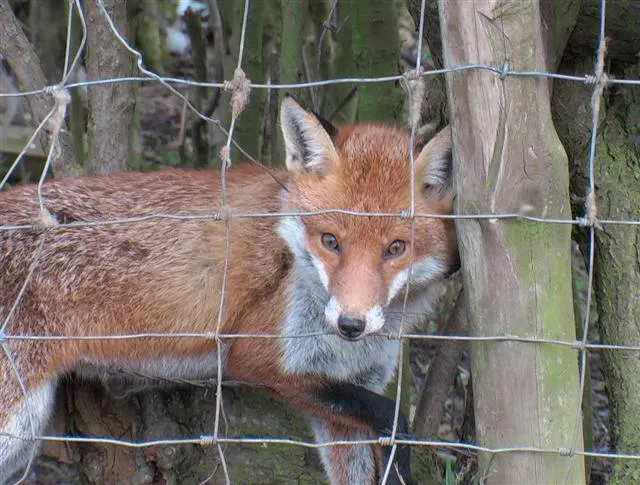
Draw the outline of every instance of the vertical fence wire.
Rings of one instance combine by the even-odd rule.
[[[225,236],[223,277],[221,286],[219,307],[215,333],[215,337],[218,363],[217,368],[217,382],[214,438],[225,476],[226,483],[230,484],[230,480],[222,447],[218,442],[221,410],[223,405],[222,400],[222,355],[223,349],[220,334],[223,316],[228,272],[230,240],[231,236],[230,229],[230,220],[228,216],[224,220]],[[237,97],[245,97],[245,93],[237,91],[232,94],[232,115],[225,148],[221,154],[221,207],[223,214],[228,214],[227,207],[227,191],[226,178],[227,170],[231,163],[231,148],[232,138],[237,120],[243,107],[233,106]],[[250,0],[245,0],[237,66],[234,78],[243,78],[242,65],[248,18],[250,7]],[[241,90],[242,86],[236,84],[236,90]]]
[[[582,330],[580,354],[579,398],[576,404],[574,432],[570,448],[572,451],[578,442],[582,419],[582,405],[586,384],[587,368],[589,356],[586,345],[588,337],[593,286],[595,246],[595,233],[597,220],[595,182],[594,170],[599,114],[603,91],[606,85],[604,66],[606,51],[605,27],[606,23],[606,0],[600,0],[600,12],[599,35],[597,53],[594,68],[595,83],[591,99],[591,133],[588,160],[588,175],[589,189],[585,202],[585,219],[589,226],[588,231],[589,237],[587,277],[587,295],[585,305],[584,321]],[[564,483],[568,483],[571,467],[574,460],[569,460]]]

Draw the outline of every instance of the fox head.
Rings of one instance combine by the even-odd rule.
[[[453,221],[434,218],[416,218],[413,230],[411,220],[398,217],[368,216],[330,212],[317,215],[282,218],[278,231],[292,252],[297,263],[312,266],[326,293],[325,315],[328,326],[345,339],[358,340],[382,329],[385,324],[385,310],[396,301],[401,301],[411,273],[411,288],[433,282],[455,269],[457,262],[456,242]],[[300,106],[293,98],[288,96],[282,102],[280,116],[286,151],[286,166],[290,174],[288,190],[283,193],[282,207],[283,211],[304,212],[342,209],[347,211],[397,214],[410,208],[410,158],[407,131],[383,125],[357,124],[336,128]],[[448,126],[435,136],[414,158],[415,213],[448,214],[452,211],[453,199],[451,172],[451,134]]]

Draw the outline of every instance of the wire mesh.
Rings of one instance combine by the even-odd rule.
[[[47,202],[41,190],[56,153],[58,139],[69,100],[68,90],[110,83],[158,83],[183,100],[189,110],[214,126],[227,136],[221,155],[221,209],[218,213],[193,215],[161,213],[108,220],[56,222],[56,226],[69,228],[132,224],[167,219],[182,221],[218,221],[225,226],[225,249],[223,284],[215,329],[207,333],[147,333],[102,335],[37,335],[9,334],[6,330],[27,288],[47,242],[46,231],[41,235],[28,273],[13,306],[9,310],[0,328],[0,344],[26,400],[31,426],[31,436],[17,436],[6,432],[0,435],[26,440],[34,443],[28,465],[21,480],[27,477],[37,449],[35,442],[44,441],[107,444],[138,448],[147,446],[193,444],[216,446],[226,479],[230,483],[223,446],[227,444],[275,444],[317,448],[354,444],[386,444],[392,446],[392,457],[398,445],[407,445],[466,450],[495,454],[521,451],[569,456],[638,460],[640,454],[602,453],[576,449],[581,417],[581,403],[584,393],[589,350],[640,351],[640,345],[617,345],[589,342],[588,335],[592,294],[595,230],[599,227],[609,225],[640,225],[640,215],[634,220],[595,219],[595,189],[594,170],[599,108],[604,88],[609,85],[640,85],[640,79],[615,79],[605,75],[605,0],[601,0],[599,47],[594,72],[579,76],[547,72],[511,70],[507,61],[500,66],[473,64],[425,71],[421,65],[421,44],[424,25],[420,22],[416,69],[403,74],[372,78],[346,78],[282,84],[243,82],[242,67],[248,16],[251,6],[251,0],[245,0],[237,64],[234,79],[221,83],[199,82],[180,78],[160,76],[145,67],[141,53],[129,44],[119,31],[101,0],[96,0],[116,39],[135,57],[140,76],[70,82],[70,76],[79,63],[81,52],[86,43],[88,27],[83,12],[76,0],[69,0],[68,32],[63,73],[60,83],[35,90],[16,93],[0,93],[0,97],[24,97],[44,94],[53,97],[54,106],[37,128],[0,183],[0,190],[6,185],[11,175],[23,160],[28,148],[44,128],[50,131],[52,140],[37,188],[38,203],[43,214],[47,214]],[[469,342],[519,342],[535,345],[556,345],[573,348],[580,357],[580,402],[575,403],[576,417],[575,431],[564,448],[548,449],[532,447],[492,448],[470,444],[405,438],[397,434],[401,384],[398,379],[393,429],[390,436],[372,440],[336,441],[320,444],[287,438],[224,436],[220,430],[223,407],[222,395],[223,377],[222,346],[224,341],[236,339],[266,339],[309,338],[332,334],[328,331],[301,335],[253,333],[229,334],[221,333],[231,240],[229,229],[230,219],[246,219],[322,215],[332,213],[369,217],[403,218],[411,221],[415,232],[415,220],[422,218],[461,219],[523,220],[544,224],[563,224],[588,227],[589,236],[587,301],[582,335],[576,341],[508,335],[460,336],[416,334],[401,330],[399,334],[379,333],[391,339],[455,340]],[[316,88],[336,84],[389,83],[399,81],[405,85],[422,81],[426,77],[478,70],[488,71],[503,81],[509,77],[529,77],[553,79],[585,84],[593,86],[591,139],[588,159],[589,173],[589,189],[584,216],[564,219],[555,219],[528,215],[525,209],[520,213],[455,214],[446,216],[416,212],[415,201],[413,148],[418,119],[410,120],[409,150],[410,156],[410,206],[402,213],[362,212],[340,209],[306,212],[257,213],[234,213],[230,216],[227,210],[227,171],[231,163],[231,147],[235,145],[245,157],[258,163],[236,143],[233,137],[239,111],[234,111],[229,127],[199,111],[175,86],[200,86],[226,89],[243,96],[242,90]],[[38,435],[35,430],[33,412],[26,386],[14,362],[15,357],[7,344],[14,341],[62,341],[103,340],[116,340],[198,338],[215,341],[218,363],[216,390],[215,426],[212,434],[198,437],[134,442],[113,438]],[[80,19],[82,32],[80,45],[74,54],[71,39],[71,21],[74,14]],[[7,224],[0,226],[0,231],[21,231],[42,228],[41,222],[30,224]],[[422,99],[411,99],[414,89],[406,88],[411,111],[419,110]],[[407,284],[404,296],[403,322],[405,317],[409,288]],[[403,359],[401,350],[398,360],[398,370],[402,373]],[[425,0],[422,0],[420,18],[424,20]],[[391,471],[390,460],[383,481],[387,479]],[[408,270],[411,275],[413,260],[412,254]]]

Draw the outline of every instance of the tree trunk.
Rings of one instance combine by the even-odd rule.
[[[543,26],[552,34],[545,37],[552,41],[548,52],[549,66],[556,66],[565,50],[570,57],[593,55],[596,49],[600,26],[600,10],[601,0],[540,0],[540,9],[544,21]],[[607,48],[607,58],[629,62],[636,62],[640,43],[640,7],[637,0],[617,0],[607,4],[606,19],[606,34],[609,41]],[[441,66],[442,49],[438,19],[437,0],[426,0],[424,39],[432,50],[438,66]],[[407,0],[409,11],[417,24],[422,0]]]
[[[204,435],[213,435],[215,416],[215,385],[152,388],[131,392],[130,386],[107,391],[100,385],[66,380],[61,387],[53,426],[48,430],[48,434],[107,437],[131,441],[197,438]],[[226,483],[217,447],[188,444],[155,445],[139,449],[112,445],[78,444],[68,447],[61,443],[45,443],[43,453],[62,460],[77,463],[86,483],[105,485],[130,484],[197,485],[209,478],[208,484],[221,485]],[[327,483],[316,450],[297,446],[273,444],[228,444],[223,446],[224,456],[231,482],[252,485],[292,485],[299,484],[318,485]],[[288,408],[250,389],[228,388],[223,390],[224,418],[221,423],[220,437],[271,436],[313,441],[306,420]]]
[[[309,8],[306,0],[281,0],[281,18],[280,51],[280,59],[278,77],[278,82],[282,84],[289,83],[297,83],[303,81],[303,70],[301,52],[303,45],[303,31],[305,23],[305,14]],[[284,166],[284,142],[278,126],[272,133],[272,163],[279,166]],[[270,94],[278,98],[278,107],[284,95],[285,90],[277,90]],[[298,90],[286,90],[299,98]]]
[[[353,75],[360,77],[375,77],[392,75],[398,72],[399,42],[396,7],[392,1],[384,0],[375,0],[368,2],[365,8],[359,0],[345,0],[345,14],[349,16],[352,29],[351,47],[353,68]],[[369,121],[388,121],[401,119],[403,102],[403,97],[400,89],[392,89],[388,83],[369,83],[360,86],[358,92],[358,119]]]
[[[30,20],[31,36],[31,42],[41,62],[41,67],[49,83],[54,84],[61,82],[64,63],[68,12],[64,2],[57,0],[40,0],[36,8],[31,8]]]
[[[637,196],[638,165],[640,157],[639,127],[640,119],[640,99],[636,89],[612,86],[607,91],[608,95],[601,107],[598,131],[595,172],[598,218],[638,220],[640,201]],[[630,226],[605,225],[596,233],[594,282],[601,338],[604,343],[624,345],[640,345],[640,336],[636,323],[639,312],[637,229]],[[588,153],[591,125],[590,99],[594,87],[577,83],[557,81],[554,90],[554,120],[561,138],[570,156],[571,188],[576,200],[575,214],[579,216],[584,214],[584,199],[588,185]],[[637,424],[640,413],[640,385],[637,355],[617,350],[607,350],[602,353],[612,419],[612,441],[617,453],[636,453],[640,443]],[[610,483],[631,483],[640,475],[640,467],[634,460],[614,460]],[[578,58],[568,55],[560,70],[564,74],[579,75],[593,70],[593,56]],[[613,60],[611,67],[613,76],[638,79],[638,69]],[[589,248],[583,231],[575,231],[581,243],[583,254],[588,255]]]
[[[638,191],[640,172],[640,93],[636,87],[615,87],[611,97],[611,104],[608,108],[598,135],[597,156],[595,163],[595,178],[597,189],[598,217],[602,219],[637,220],[640,213],[640,195]],[[604,225],[596,234],[595,259],[595,285],[601,335],[603,342],[610,344],[640,346],[640,230],[639,226]],[[640,448],[640,363],[637,352],[627,352],[619,350],[605,350],[603,354],[613,425],[613,441],[617,453],[637,453]],[[609,484],[628,484],[636,481],[640,475],[640,462],[633,460],[615,460]],[[628,78],[638,78],[638,68],[628,68],[625,73]]]
[[[250,81],[261,84],[264,80],[264,70],[262,58],[263,51],[262,49],[263,31],[267,2],[261,1],[255,1],[250,3],[242,62],[241,66]],[[255,89],[251,91],[248,103],[236,123],[234,139],[250,155],[259,159],[261,154],[263,137],[264,109],[265,91],[261,89]],[[242,12],[237,18],[238,23],[236,28],[240,31],[242,23]],[[233,163],[244,159],[244,156],[232,159]],[[227,71],[231,76],[234,70]]]
[[[549,66],[552,68],[557,65],[564,50],[564,42],[568,41],[565,52],[571,57],[593,56],[597,47],[600,27],[600,12],[601,0],[540,0],[540,9],[543,20],[543,26],[551,35],[544,36],[551,41],[552,48],[548,53]],[[609,59],[619,60],[630,63],[637,62],[640,43],[640,5],[637,0],[615,0],[607,3],[606,20],[606,35],[609,41],[607,47],[607,55]],[[440,39],[440,26],[438,22],[437,0],[426,0],[424,39],[434,55],[437,68],[442,66],[442,45]],[[407,5],[410,13],[418,26],[421,4],[421,0],[407,0]]]
[[[508,78],[501,82],[496,75],[482,70],[448,75],[447,84],[454,137],[454,168],[458,214],[513,213],[525,207],[529,213],[542,217],[570,219],[567,158],[553,128],[549,104],[549,84],[544,78]],[[575,340],[571,285],[570,226],[494,220],[456,220],[471,336],[513,335]],[[580,408],[577,357],[575,351],[562,346],[509,342],[475,342],[471,347],[473,384],[477,437],[482,445],[494,448],[517,446],[556,449],[560,447],[583,448],[581,423],[576,421],[576,410]],[[445,66],[458,66],[473,63],[499,65],[508,58],[512,69],[545,71],[548,67],[538,2],[476,0],[473,7],[464,2],[454,3],[439,0]],[[480,456],[480,471],[487,483],[584,483],[584,465],[581,457],[563,457],[555,453],[515,452]]]
[[[352,51],[353,29],[349,13],[351,6],[343,2],[338,2],[336,9],[337,23],[341,27],[332,34],[337,46],[337,52],[334,62],[330,65],[329,76],[337,79],[357,75],[354,71]],[[358,95],[353,93],[353,89],[363,87],[346,84],[337,84],[325,87],[325,99],[329,100],[331,104],[326,103],[326,117],[331,121],[338,123],[351,123],[356,119]]]
[[[133,154],[134,126],[134,112],[137,94],[136,84],[132,82],[106,84],[90,87],[88,101],[89,109],[88,134],[90,149],[86,167],[87,173],[100,173],[104,174],[128,168]],[[114,35],[97,2],[85,2],[88,33],[86,63],[88,79],[106,79],[133,76],[135,71],[135,59]],[[105,7],[120,33],[125,39],[129,39],[129,33],[126,4],[126,0],[104,0]]]

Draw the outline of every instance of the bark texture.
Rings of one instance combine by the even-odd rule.
[[[447,84],[454,138],[454,169],[458,213],[471,214],[527,212],[541,217],[570,218],[567,157],[551,123],[549,83],[541,78],[500,78],[482,70],[447,75]],[[569,226],[493,220],[457,220],[464,286],[471,334],[485,336],[509,334],[571,340],[575,338],[571,285]],[[575,419],[579,405],[577,353],[565,347],[507,342],[478,342],[471,346],[473,385],[477,437],[481,444],[491,447],[525,446],[546,448],[583,447],[581,423]],[[465,3],[455,4],[440,0],[445,67],[477,63],[499,65],[508,58],[513,70],[548,70],[538,1],[476,1],[472,7]],[[480,472],[487,483],[584,483],[583,458],[525,452],[480,456]]]
[[[56,414],[48,433],[55,435],[102,436],[134,441],[198,438],[204,435],[213,435],[215,418],[215,385],[143,388],[137,392],[130,385],[106,390],[99,384],[66,380],[60,388]],[[157,445],[138,449],[113,445],[46,443],[42,452],[60,461],[75,464],[81,471],[85,483],[105,485],[127,484],[132,485],[152,484],[197,485],[208,479],[210,484],[221,485],[226,483],[220,456],[216,447],[191,444]],[[231,482],[252,485],[319,485],[327,482],[316,451],[309,448],[276,444],[227,444],[222,447]],[[249,437],[253,436],[282,437],[313,441],[306,420],[288,408],[250,389],[233,388],[223,390],[224,415],[220,431],[220,437]]]
[[[388,76],[399,71],[398,65],[399,45],[396,7],[393,2],[385,0],[376,0],[368,2],[365,6],[357,0],[345,0],[345,13],[348,17],[351,24],[351,46],[353,75],[360,77],[369,77]],[[402,112],[403,94],[399,89],[393,89],[386,83],[361,84],[358,91],[358,119],[369,121],[400,120]]]
[[[607,2],[605,15],[606,25],[605,34],[608,40],[607,51],[607,58],[632,63],[638,62],[638,54],[640,50],[640,4],[635,0],[617,0]],[[582,0],[578,20],[567,47],[567,54],[573,57],[578,56],[594,56],[597,48],[600,28],[601,6],[601,0]]]
[[[89,118],[88,123],[89,155],[86,166],[86,173],[103,174],[128,169],[134,150],[134,113],[136,101],[136,84],[132,82],[101,84],[88,89]],[[88,79],[106,79],[133,76],[135,69],[135,58],[120,42],[112,31],[97,2],[85,2],[88,33],[86,64]],[[129,30],[125,0],[104,0],[105,7],[120,33],[125,39],[129,38]]]
[[[597,157],[595,163],[595,178],[597,185],[598,217],[602,219],[638,220],[640,216],[640,194],[638,190],[640,177],[640,93],[637,88],[618,88],[613,90],[608,107],[598,134]],[[636,226],[606,225],[596,232],[595,261],[596,276],[595,280],[600,332],[603,341],[610,344],[640,346],[640,228]],[[640,448],[640,363],[637,352],[628,352],[617,350],[606,350],[603,354],[613,422],[613,442],[617,453],[636,453]],[[640,463],[634,460],[615,460],[608,484],[621,484],[635,483],[640,475]],[[624,73],[629,77],[638,78],[638,69],[630,68]]]
[[[539,4],[543,22],[542,26],[549,51],[549,59],[551,68],[559,62],[566,45],[567,58],[573,57],[594,56],[597,46],[600,27],[600,0],[541,0]],[[609,40],[607,56],[611,59],[632,63],[637,62],[640,43],[640,4],[635,0],[616,0],[607,2],[606,17],[606,35]],[[437,68],[442,66],[442,47],[438,14],[437,0],[426,0],[424,39],[434,55]],[[407,0],[408,9],[418,26],[421,5],[421,0]]]
[[[245,39],[242,67],[248,79],[255,83],[264,83],[263,46],[263,31],[268,2],[251,2]],[[242,148],[252,156],[259,158],[262,151],[264,119],[264,111],[265,91],[261,89],[253,89],[250,94],[249,101],[236,123],[234,138]],[[238,18],[237,30],[241,30],[242,20],[242,13]],[[230,78],[234,69],[227,71]],[[235,160],[244,160],[245,156],[241,156]]]

